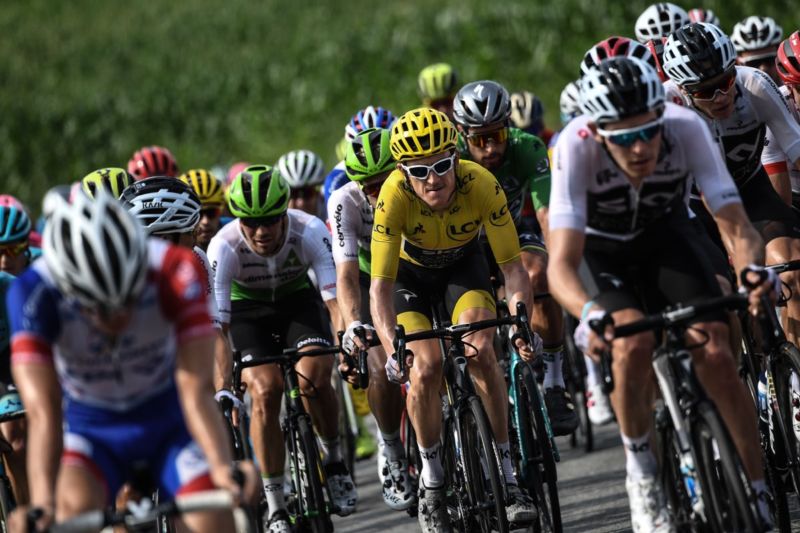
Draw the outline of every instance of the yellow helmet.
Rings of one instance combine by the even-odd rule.
[[[225,195],[223,182],[218,178],[205,169],[192,169],[179,176],[180,180],[190,185],[200,200],[203,207],[223,207],[225,200]]]
[[[393,157],[398,161],[421,158],[447,151],[456,147],[458,134],[455,127],[445,113],[429,108],[418,108],[407,112],[398,119],[392,128],[390,146]]]
[[[122,194],[123,190],[134,182],[134,178],[125,170],[121,168],[102,168],[87,174],[81,181],[81,187],[87,196],[94,198],[96,191],[101,188],[105,188],[114,198],[119,199]]]
[[[428,66],[421,70],[418,76],[418,90],[423,103],[429,105],[432,101],[445,99],[454,97],[458,90],[457,81],[457,76],[452,66],[446,63],[437,63]]]

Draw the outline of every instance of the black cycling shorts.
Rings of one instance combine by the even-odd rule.
[[[457,322],[459,315],[466,309],[480,307],[496,313],[495,301],[489,276],[489,268],[480,247],[476,246],[456,263],[441,269],[421,267],[400,258],[393,298],[398,324],[402,324],[408,332],[430,329],[432,324],[432,305],[443,305],[443,310],[453,323]]]
[[[315,290],[309,288],[293,293],[291,297],[274,302],[266,302],[250,300],[234,300],[232,304],[230,331],[234,347],[244,355],[251,354],[258,357],[280,354],[285,348],[298,348],[308,345],[331,346],[329,318],[319,295]]]
[[[681,210],[666,215],[652,224],[641,234],[629,242],[618,241],[591,235],[586,236],[584,258],[593,282],[598,290],[593,299],[608,312],[631,308],[639,309],[645,314],[656,313],[669,306],[680,303],[689,304],[720,296],[721,292],[706,250],[685,210]],[[727,321],[725,313],[717,310],[698,317],[692,322]]]

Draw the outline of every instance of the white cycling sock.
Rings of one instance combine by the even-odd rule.
[[[338,436],[331,440],[327,440],[320,436],[319,439],[320,447],[320,451],[323,457],[322,461],[323,465],[327,465],[331,463],[342,462],[343,460],[341,453],[340,441]]]
[[[262,477],[262,483],[268,506],[270,519],[276,511],[286,509],[286,505],[283,488],[284,475],[273,477]]]
[[[441,444],[437,443],[435,446],[428,448],[419,447],[420,456],[422,463],[421,481],[426,488],[438,488],[443,486],[444,482],[444,473],[441,461]]]
[[[584,354],[584,359],[587,371],[586,380],[586,384],[587,390],[599,384],[599,371],[598,364],[592,359]]]
[[[646,477],[652,477],[656,475],[657,471],[657,463],[651,448],[650,439],[650,434],[648,431],[645,435],[633,438],[620,433],[625,450],[626,456],[626,469],[627,475],[633,479],[639,480]]]
[[[384,454],[389,462],[399,461],[404,458],[405,453],[403,444],[400,438],[400,432],[399,429],[391,434],[380,431],[380,435],[384,443]]]
[[[545,365],[545,372],[543,384],[545,389],[549,389],[555,387],[565,388],[565,385],[562,370],[562,346],[558,346],[554,348],[545,348],[542,355]]]
[[[513,465],[511,461],[510,452],[510,443],[508,442],[497,444],[501,457],[501,462],[506,483],[512,485],[517,485],[517,481],[514,475]]]

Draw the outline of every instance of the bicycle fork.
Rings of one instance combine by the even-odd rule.
[[[684,485],[691,500],[693,510],[705,523],[706,519],[701,487],[697,478],[689,433],[681,404],[681,400],[678,396],[675,384],[681,387],[680,383],[671,363],[672,358],[684,368],[686,376],[690,374],[690,355],[688,351],[682,349],[673,356],[666,350],[658,349],[653,360],[653,367],[661,392],[663,400],[671,419],[679,449],[680,470],[683,478]]]

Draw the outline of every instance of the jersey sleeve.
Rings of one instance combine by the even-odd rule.
[[[766,135],[761,158],[761,162],[767,172],[771,176],[777,174],[788,172],[787,156],[783,151],[772,133],[771,129],[767,129]]]
[[[196,247],[193,251],[202,265],[206,275],[204,280],[207,280],[206,286],[206,292],[209,315],[215,328],[220,329],[221,327],[221,321],[217,304],[213,289],[213,278],[214,278],[210,263],[205,253],[202,249]]]
[[[577,119],[573,119],[560,134],[553,152],[553,164],[552,185],[549,208],[549,225],[551,230],[566,228],[585,232],[587,220],[587,199],[588,181],[593,174],[591,166],[591,152],[589,145],[594,142],[591,132]]]
[[[767,74],[755,69],[748,69],[750,76],[746,77],[745,86],[751,93],[751,98],[760,119],[764,121],[783,152],[787,156],[789,163],[794,164],[800,157],[800,126],[790,110],[777,87]]]
[[[532,171],[529,180],[529,184],[533,206],[536,211],[549,206],[549,201],[551,190],[551,174],[548,151],[546,146],[539,138],[534,137],[534,141],[526,152],[525,156]]]
[[[317,278],[317,287],[324,302],[336,298],[336,270],[332,255],[331,236],[323,222],[315,217],[310,217],[304,234],[303,247],[309,251],[312,268]]]
[[[232,283],[238,273],[238,262],[235,252],[223,238],[216,236],[210,242],[207,253],[213,276],[213,292],[216,302],[221,322],[228,325],[231,320],[231,297]]]
[[[371,244],[371,278],[396,279],[399,263],[399,257],[402,238],[402,232],[405,222],[407,200],[404,198],[400,189],[402,185],[402,176],[399,171],[395,170],[383,185],[376,205]]]
[[[171,245],[165,254],[159,275],[158,291],[160,304],[165,316],[174,321],[176,338],[179,346],[191,340],[212,334],[213,329],[208,310],[207,295],[207,275],[199,259],[191,250]]]
[[[332,194],[328,202],[328,218],[333,238],[332,254],[335,264],[358,261],[358,235],[361,222],[361,215],[344,188],[341,188]]]
[[[479,198],[482,202],[482,217],[487,238],[497,263],[501,265],[518,259],[520,255],[519,240],[515,225],[508,208],[506,196],[503,189],[493,175],[488,171],[484,171],[484,175],[476,183],[481,187],[477,192]]]
[[[713,215],[723,207],[733,203],[741,203],[738,190],[706,123],[695,114],[690,112],[684,112],[679,119],[680,130],[678,135],[682,142],[687,155],[689,169]]]
[[[58,311],[58,298],[55,290],[47,286],[39,273],[30,267],[25,273],[14,281],[8,289],[5,302],[11,333],[11,356],[12,364],[42,363],[53,364],[53,347],[60,332],[60,319]]]

